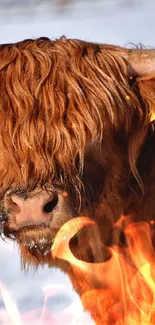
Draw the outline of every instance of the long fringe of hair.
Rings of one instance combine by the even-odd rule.
[[[60,178],[64,182],[69,179],[78,189],[80,182],[80,176],[83,170],[86,148],[91,145],[102,147],[102,143],[110,133],[114,135],[121,130],[128,141],[128,160],[132,172],[142,188],[142,183],[136,167],[138,155],[146,133],[146,122],[150,107],[144,104],[140,87],[141,80],[133,84],[130,77],[133,75],[133,71],[122,55],[122,49],[118,47],[91,43],[63,37],[54,41],[44,38],[23,41],[15,44],[0,45],[0,176],[1,188],[10,186],[13,182],[17,185],[26,184],[45,184],[50,179]]]

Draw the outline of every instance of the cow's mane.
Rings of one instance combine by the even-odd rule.
[[[138,155],[146,133],[150,108],[151,94],[147,104],[143,103],[146,96],[145,78],[135,80],[134,72],[122,54],[123,49],[115,46],[96,44],[63,37],[54,41],[44,38],[23,41],[15,44],[1,45],[0,50],[0,120],[1,136],[0,142],[1,162],[1,188],[5,183],[5,188],[18,181],[19,185],[24,183],[29,185],[44,184],[50,179],[60,178],[63,183],[67,179],[78,188],[80,184],[80,176],[83,169],[86,151],[92,146],[102,148],[105,142],[109,142],[109,146],[115,142],[115,138],[124,136],[124,154],[128,157],[125,163],[129,165],[132,173],[142,188],[142,182],[136,166]],[[117,156],[117,148],[112,148],[113,154]],[[115,167],[115,175],[122,176],[118,175],[123,170],[117,171]]]

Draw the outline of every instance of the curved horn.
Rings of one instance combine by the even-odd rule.
[[[123,57],[128,61],[131,67],[135,73],[135,75],[140,77],[149,75],[154,74],[155,74],[155,50],[153,49],[130,49],[123,51],[122,56]]]

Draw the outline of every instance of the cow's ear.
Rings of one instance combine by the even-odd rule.
[[[131,67],[136,78],[137,77],[142,77],[149,76],[154,74],[155,76],[155,50],[141,49],[135,49],[131,50],[126,50],[123,54],[123,56],[127,61]]]

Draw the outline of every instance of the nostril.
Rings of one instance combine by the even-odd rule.
[[[12,210],[10,211],[14,213],[19,213],[20,212],[20,208],[18,204],[14,202],[15,201],[11,198],[8,198],[7,201],[7,206],[8,210]]]
[[[58,202],[58,197],[56,194],[55,196],[52,200],[48,202],[44,205],[43,210],[45,213],[49,213],[53,211],[56,206]]]

